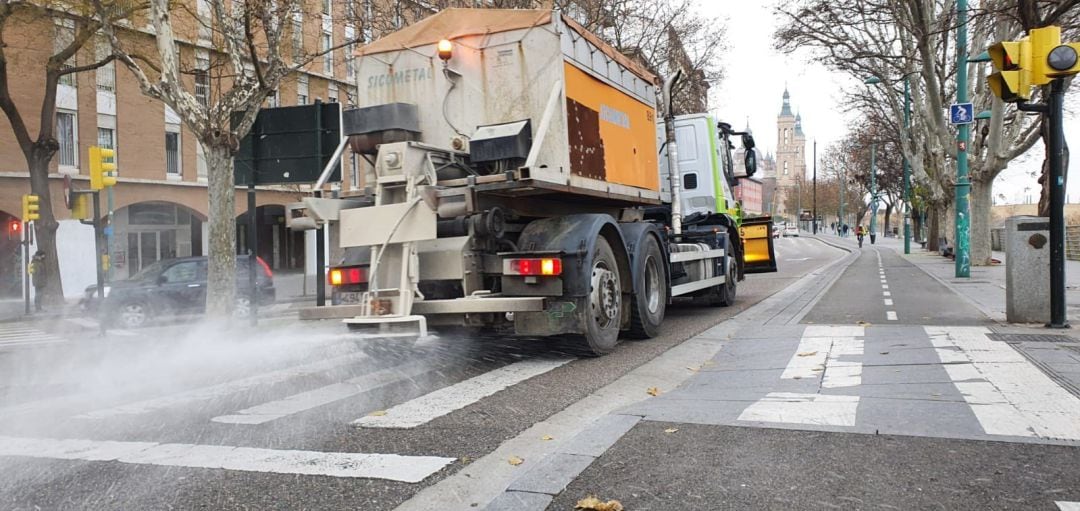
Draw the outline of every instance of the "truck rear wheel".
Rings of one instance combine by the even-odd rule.
[[[665,316],[667,300],[667,290],[662,253],[658,244],[654,237],[645,235],[646,244],[641,256],[635,263],[637,267],[635,272],[639,280],[631,309],[631,324],[629,334],[632,338],[645,339],[654,337],[658,335],[660,326]]]
[[[609,244],[601,235],[597,240],[591,264],[590,280],[590,290],[587,300],[587,309],[585,313],[586,330],[585,339],[590,350],[597,355],[602,355],[613,351],[618,341],[621,319],[621,305],[622,288],[617,261]]]

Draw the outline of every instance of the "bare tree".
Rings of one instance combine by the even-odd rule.
[[[76,56],[86,56],[85,48],[92,47],[101,24],[95,17],[78,14],[89,11],[88,5],[77,2],[53,5],[47,2],[0,0],[0,108],[6,117],[25,160],[30,177],[30,192],[40,197],[40,219],[36,221],[37,247],[46,253],[47,279],[43,297],[47,303],[59,303],[63,295],[56,250],[56,233],[59,225],[53,212],[49,181],[49,164],[60,149],[56,131],[57,94],[60,80],[81,72],[96,70],[114,60],[110,55],[80,63]],[[20,79],[10,65],[5,35],[10,26],[29,25],[38,20],[46,20],[48,25],[55,28],[36,35],[42,39],[33,43],[52,50],[40,70],[44,76],[42,85],[44,89],[40,105],[36,105],[37,127],[30,126],[34,118],[24,113],[28,105],[17,104],[11,90],[12,80]],[[133,2],[126,2],[108,14],[110,22],[125,18],[141,7]],[[24,73],[29,62],[19,62],[18,73]]]
[[[917,178],[929,187],[929,202],[939,211],[948,203],[955,173],[949,170],[956,157],[958,143],[943,113],[956,94],[954,31],[957,17],[950,0],[843,0],[839,1],[810,0],[789,3],[779,10],[789,20],[777,34],[777,46],[789,52],[804,44],[827,56],[827,64],[861,80],[872,76],[885,83],[889,90],[879,98],[888,104],[893,118],[900,119],[903,113],[898,90],[904,76],[910,79],[912,96],[912,129],[901,138],[901,148],[911,164]],[[1004,105],[990,94],[979,64],[969,64],[969,94],[977,110],[989,108],[992,116],[984,126],[977,126],[976,138],[967,146],[972,187],[971,212],[971,263],[979,265],[990,263],[990,212],[994,179],[1010,162],[1030,148],[1039,137],[1039,126],[1021,112]],[[968,48],[982,49],[994,40],[1014,38],[1022,32],[1019,23],[1002,13],[1007,0],[989,0],[982,3],[969,25],[971,43]]]
[[[294,46],[293,31],[299,27],[291,21],[303,13],[304,3],[300,0],[235,0],[229,10],[223,2],[212,2],[209,14],[191,13],[184,5],[162,0],[149,0],[148,23],[153,28],[156,53],[152,59],[141,57],[132,49],[139,46],[134,37],[126,37],[123,26],[110,22],[117,4],[94,0],[97,13],[111,42],[115,58],[134,74],[143,93],[170,106],[203,146],[207,167],[209,214],[209,262],[207,310],[212,316],[223,317],[231,313],[235,298],[236,246],[234,158],[241,139],[248,133],[262,104],[278,88],[284,77],[310,63],[314,58],[345,45],[308,52]],[[185,83],[176,42],[178,24],[189,21],[210,32],[216,56],[224,61],[224,70],[214,97],[200,97]]]

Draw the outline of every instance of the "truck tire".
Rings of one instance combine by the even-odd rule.
[[[718,297],[716,301],[716,305],[726,307],[734,305],[736,300],[738,276],[738,266],[733,252],[729,252],[731,259],[727,265],[725,284],[718,287]],[[730,247],[730,243],[727,245]]]
[[[634,273],[638,276],[639,281],[636,287],[638,291],[634,294],[631,309],[631,323],[628,337],[639,339],[645,339],[654,337],[659,334],[660,326],[665,316],[668,293],[664,271],[665,263],[662,253],[656,240],[653,236],[645,235],[645,246],[641,254],[634,263],[638,267]]]
[[[618,342],[621,320],[621,298],[622,294],[621,277],[615,255],[608,242],[603,236],[598,236],[591,263],[589,294],[586,298],[585,322],[586,329],[585,340],[590,351],[597,356],[612,352]]]

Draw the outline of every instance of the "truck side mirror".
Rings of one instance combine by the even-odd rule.
[[[752,148],[746,150],[745,153],[744,164],[746,172],[747,177],[750,177],[754,175],[756,171],[756,152]]]
[[[744,148],[748,152],[756,146],[755,142],[751,134],[745,132],[742,136],[742,144]]]

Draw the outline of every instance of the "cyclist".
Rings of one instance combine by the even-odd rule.
[[[865,228],[861,225],[856,226],[856,235],[858,240],[858,244],[861,249],[862,247],[865,234]]]

